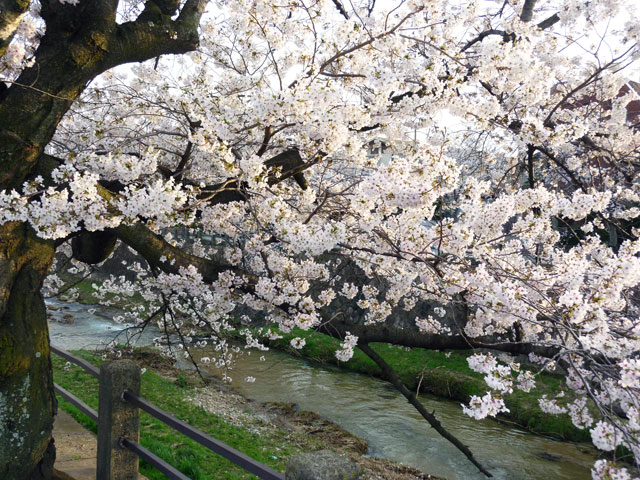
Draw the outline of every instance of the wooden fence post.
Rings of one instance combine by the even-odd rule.
[[[97,480],[138,480],[138,455],[119,445],[120,438],[125,437],[132,441],[139,442],[139,409],[121,399],[125,389],[135,395],[140,395],[140,368],[131,360],[119,360],[103,363],[100,369],[97,467]]]

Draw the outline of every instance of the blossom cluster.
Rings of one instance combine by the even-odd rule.
[[[357,344],[358,340],[358,337],[351,334],[352,333],[347,332],[339,350],[337,350],[335,354],[337,359],[340,361],[345,362],[351,359],[354,353],[354,348]]]
[[[240,329],[248,347],[263,350],[263,341],[297,329],[310,330],[340,324],[339,332],[394,329],[410,345],[485,345],[531,353],[529,366],[494,353],[475,353],[468,358],[470,369],[483,374],[489,393],[472,397],[462,411],[476,419],[507,412],[504,400],[516,389],[535,393],[537,371],[559,368],[572,395],[539,398],[540,407],[551,414],[568,415],[576,427],[590,430],[594,445],[607,451],[624,444],[640,460],[638,427],[640,326],[637,291],[640,284],[640,185],[637,172],[640,137],[631,109],[640,94],[622,67],[640,58],[638,16],[631,1],[611,2],[549,1],[535,9],[536,23],[519,19],[522,2],[493,3],[448,1],[379,2],[368,16],[369,1],[343,2],[350,14],[341,17],[330,0],[305,4],[262,0],[214,1],[216,18],[202,21],[199,51],[104,73],[71,107],[45,151],[61,163],[50,175],[32,175],[23,185],[0,193],[0,223],[27,222],[40,237],[57,241],[60,257],[70,257],[70,241],[75,235],[136,224],[151,231],[163,252],[139,247],[144,258],[126,266],[138,279],[108,278],[94,293],[103,304],[139,293],[147,304],[117,318],[128,325],[143,325],[150,317],[162,331],[182,334],[171,346],[158,339],[170,355],[182,356],[193,343],[210,350],[200,361],[229,371],[238,352],[223,338],[225,330]],[[0,65],[1,79],[11,82],[30,65],[44,27],[36,9],[25,16]],[[594,37],[592,22],[605,21],[623,10],[629,21],[602,39]],[[359,337],[347,332],[335,354],[340,361],[350,360]],[[594,466],[594,479],[629,475],[604,460]],[[243,328],[259,317],[269,324],[259,333]],[[63,275],[53,276],[46,283],[51,290],[64,289]],[[120,16],[134,21],[138,2],[132,1]],[[539,22],[557,13],[557,23],[539,29]],[[301,335],[290,341],[292,348],[303,348],[306,340]],[[590,48],[603,40],[611,49]]]

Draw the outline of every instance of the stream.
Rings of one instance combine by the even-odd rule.
[[[231,372],[234,388],[246,397],[263,402],[294,402],[302,410],[312,411],[334,422],[367,441],[369,445],[368,455],[389,459],[415,467],[427,473],[451,480],[472,480],[485,478],[458,450],[437,434],[392,386],[386,382],[360,374],[346,372],[337,368],[320,366],[278,351],[254,352],[240,354]],[[596,451],[587,445],[557,441],[525,432],[491,420],[477,421],[462,415],[461,406],[456,402],[421,394],[420,398],[429,411],[433,411],[446,428],[470,447],[477,459],[499,480],[559,480],[588,479]],[[86,305],[47,301],[47,305],[58,309],[49,311],[51,344],[67,349],[94,349],[109,341],[125,326],[109,320],[114,312],[98,307],[93,314]],[[136,339],[135,345],[149,345],[158,333],[149,331]],[[66,313],[74,316],[72,324],[59,323]],[[257,379],[252,383],[242,380],[250,375]],[[176,366],[186,368],[191,367],[185,362]],[[209,368],[215,374],[221,373]]]

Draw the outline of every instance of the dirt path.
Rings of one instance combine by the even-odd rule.
[[[66,412],[59,408],[54,424],[53,434],[55,441],[56,450],[55,475],[58,480],[96,480],[97,441],[96,436],[81,425]],[[139,475],[139,480],[146,480],[145,476]]]
[[[59,472],[63,472],[75,480],[96,480],[96,468],[97,446],[96,437],[77,422],[66,412],[59,409],[55,420],[53,434],[55,440],[56,452],[56,458],[55,467]]]

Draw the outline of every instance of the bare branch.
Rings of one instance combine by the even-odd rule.
[[[595,71],[582,82],[571,90],[554,106],[545,119],[543,123],[547,128],[553,125],[551,120],[556,111],[561,107],[565,107],[567,106],[566,102],[579,91],[585,88],[594,82],[597,81],[601,73],[614,65],[630,52],[635,46],[628,49],[620,55],[614,58],[610,61],[594,70]]]
[[[395,26],[388,30],[370,38],[369,40],[362,42],[344,50],[340,51],[328,59],[320,65],[319,71],[323,71],[332,63],[339,58],[369,45],[380,39],[385,37],[394,33],[410,18],[424,9],[423,7],[409,13],[400,20]]]
[[[487,477],[492,477],[492,474],[485,469],[475,458],[473,454],[468,447],[445,429],[433,413],[428,412],[424,406],[417,398],[413,392],[409,390],[402,380],[389,364],[366,343],[362,344],[357,344],[361,350],[378,365],[389,382],[393,384],[396,388],[435,430],[459,450]]]

